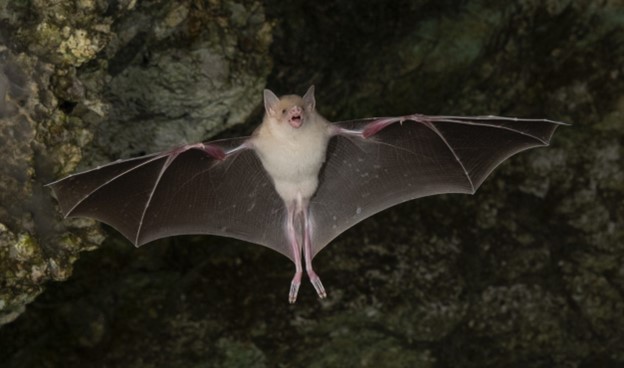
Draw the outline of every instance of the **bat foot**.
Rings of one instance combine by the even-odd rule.
[[[289,302],[290,304],[294,304],[295,303],[297,298],[298,292],[300,286],[300,282],[296,282],[294,279],[291,283],[289,295]]]
[[[292,279],[289,294],[289,303],[292,304],[296,302],[297,297],[299,288],[301,283],[301,279],[302,273],[301,271],[297,271]]]
[[[327,297],[327,294],[322,283],[320,279],[317,275],[315,275],[310,277],[310,280],[316,291],[319,297],[319,298],[323,299]]]

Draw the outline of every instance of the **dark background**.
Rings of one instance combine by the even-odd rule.
[[[0,95],[0,147],[4,162],[0,186],[0,367],[29,367],[611,367],[624,366],[624,171],[622,145],[624,138],[624,2],[620,1],[332,1],[135,1],[77,0],[57,3],[34,1],[0,2]],[[319,301],[306,279],[296,305],[286,303],[293,266],[286,258],[268,249],[225,238],[186,236],[162,240],[137,249],[112,229],[84,219],[62,220],[45,184],[70,172],[192,141],[249,134],[262,118],[262,88],[281,94],[302,92],[315,83],[318,110],[330,120],[409,113],[543,117],[574,124],[557,131],[550,147],[522,153],[499,167],[474,196],[450,195],[425,198],[384,211],[342,234],[314,260],[329,294],[328,300]]]

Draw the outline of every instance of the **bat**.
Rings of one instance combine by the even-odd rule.
[[[56,196],[64,217],[89,217],[110,225],[137,246],[165,237],[186,234],[209,234],[235,238],[265,246],[287,256],[295,264],[295,273],[291,281],[288,300],[292,304],[296,300],[304,268],[319,297],[326,298],[325,288],[312,266],[312,259],[338,235],[364,219],[391,206],[420,197],[445,193],[462,193],[473,194],[495,167],[512,155],[530,148],[548,145],[557,127],[566,123],[542,119],[525,119],[491,116],[430,116],[418,114],[396,117],[377,117],[331,123],[317,113],[313,86],[302,96],[286,95],[279,98],[269,89],[264,90],[265,117],[251,136],[184,145],[167,151],[118,161],[64,178],[49,184]]]

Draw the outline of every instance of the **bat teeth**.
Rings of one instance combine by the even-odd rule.
[[[301,115],[293,115],[289,120],[290,125],[294,127],[295,128],[297,128],[301,126],[303,121]]]

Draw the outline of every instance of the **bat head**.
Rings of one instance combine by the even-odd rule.
[[[314,86],[311,86],[303,97],[296,95],[286,95],[279,98],[271,91],[267,89],[264,90],[264,102],[266,113],[266,117],[278,123],[278,125],[283,125],[287,124],[291,127],[297,129],[301,127],[311,116],[314,112],[315,105],[314,90]]]

